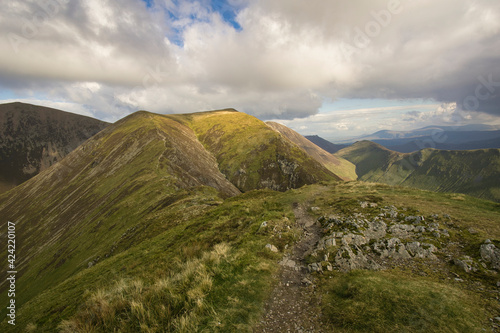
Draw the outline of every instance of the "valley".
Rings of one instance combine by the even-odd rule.
[[[360,180],[365,181],[405,186],[440,192],[461,193],[495,201],[500,201],[500,179],[497,174],[500,167],[500,149],[485,149],[465,151],[454,151],[430,149],[424,149],[414,153],[401,153],[390,150],[378,144],[368,141],[361,141],[339,151],[336,155],[346,159],[356,165],[356,172]]]

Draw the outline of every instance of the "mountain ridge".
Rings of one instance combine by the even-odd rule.
[[[87,267],[116,254],[170,226],[169,219],[176,221],[173,215],[184,216],[208,209],[213,204],[247,191],[269,188],[282,191],[315,182],[339,180],[338,178],[294,144],[283,138],[262,122],[246,114],[227,111],[169,116],[140,111],[128,116],[109,126],[73,151],[58,163],[0,197],[0,213],[17,223],[17,250],[20,255],[18,280],[24,287],[19,289],[21,302],[35,296],[50,285],[67,279]],[[225,126],[213,127],[213,122],[219,123],[229,116],[236,116],[240,126],[235,127],[224,121]],[[192,212],[178,212],[190,202],[198,202]],[[248,145],[248,138],[267,144]],[[112,236],[101,232],[96,236],[97,230],[113,230]],[[26,283],[36,277],[37,286]],[[0,290],[4,290],[6,284],[3,278]]]
[[[394,317],[404,328],[419,329],[407,318],[415,318],[414,311],[393,311],[393,307],[404,307],[413,300],[426,315],[428,329],[466,331],[474,327],[488,327],[490,314],[497,313],[496,279],[491,271],[497,263],[484,261],[481,251],[487,236],[499,245],[498,204],[463,195],[434,193],[420,190],[354,181],[343,182],[291,140],[257,119],[242,113],[228,110],[179,115],[159,115],[144,111],[136,112],[107,127],[74,150],[59,162],[0,197],[0,215],[16,224],[16,289],[17,323],[14,329],[6,323],[6,307],[0,308],[2,331],[43,331],[80,332],[113,330],[163,332],[291,330],[342,330],[346,322],[362,327],[354,331],[364,332],[380,324],[380,316],[391,316],[376,332],[391,332]],[[337,305],[346,301],[344,279],[356,281],[356,305],[378,311],[373,317],[357,311],[345,321]],[[377,149],[380,168],[391,168],[390,162],[413,155],[396,153],[369,142],[363,142],[367,154]],[[377,268],[368,260],[378,260],[387,270],[344,273],[346,269],[360,267]],[[5,270],[0,275],[0,304],[7,302]],[[6,219],[0,222],[0,239],[7,239]],[[463,261],[478,272],[460,271]],[[433,151],[424,151],[418,162],[425,162]],[[363,294],[380,295],[376,302]],[[458,274],[463,278],[463,285],[453,279]],[[363,287],[367,280],[380,285]],[[399,255],[407,255],[403,266]],[[472,290],[464,293],[464,284]],[[426,272],[426,277],[414,273]],[[450,258],[459,264],[450,264]]]
[[[456,150],[441,150],[428,148],[411,153],[401,153],[393,151],[377,143],[369,141],[360,141],[338,152],[338,155],[349,160],[356,165],[356,171],[360,180],[385,183],[391,185],[399,185],[410,186],[422,189],[446,192],[455,192],[467,194],[490,200],[500,201],[500,183],[498,177],[498,170],[500,170],[500,149]]]
[[[109,125],[110,124],[90,117],[75,114],[51,108],[17,102],[0,105],[0,193],[7,191],[25,181],[59,161],[85,141]]]

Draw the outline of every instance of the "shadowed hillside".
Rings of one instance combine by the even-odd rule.
[[[305,138],[330,153],[333,154],[340,150],[349,146],[350,145],[339,144],[335,144],[316,135],[311,135],[309,136],[305,136]]]
[[[500,201],[500,177],[498,177],[500,168],[500,149],[488,149],[464,151],[454,151],[426,149],[413,153],[400,153],[389,150],[378,144],[368,141],[360,141],[338,152],[337,155],[350,161],[356,165],[356,171],[360,180],[384,183],[392,185],[401,185],[442,192],[455,192],[467,194],[486,199]]]
[[[91,118],[45,107],[21,103],[0,104],[0,194],[16,186],[56,163],[86,140],[103,129],[110,124]]]
[[[312,157],[344,180],[356,180],[357,176],[355,170],[355,166],[350,162],[342,158],[335,156],[319,147],[298,133],[283,125],[273,122],[267,122],[265,123],[275,130],[280,133],[303,149]]]

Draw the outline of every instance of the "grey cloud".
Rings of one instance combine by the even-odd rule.
[[[37,1],[31,1],[5,3],[0,14],[0,28],[6,36],[16,35],[28,40],[18,45],[20,53],[15,53],[6,37],[0,40],[0,87],[23,93],[38,93],[86,105],[100,115],[107,113],[112,117],[139,109],[161,112],[187,112],[223,107],[234,107],[262,118],[290,119],[309,116],[317,112],[324,98],[424,98],[446,103],[456,103],[459,109],[496,114],[500,113],[500,3],[492,1],[453,0],[421,1],[397,0],[342,0],[336,1],[304,0],[231,0],[240,11],[236,19],[242,28],[239,32],[210,10],[208,1],[155,1],[155,7],[148,10],[140,0],[108,1],[78,1],[52,0],[52,4],[62,3],[53,14],[48,14],[32,36],[26,36],[27,28],[37,15],[42,18],[44,11]],[[101,87],[89,95],[84,83],[97,83]],[[182,48],[167,39],[183,39]],[[175,14],[176,20],[169,18],[167,9]],[[380,31],[366,31],[378,25]],[[346,45],[352,47],[346,55]]]

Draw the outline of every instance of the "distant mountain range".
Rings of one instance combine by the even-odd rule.
[[[109,125],[108,123],[95,119],[50,108],[21,103],[0,104],[0,194],[18,185],[58,162],[85,141]]]
[[[451,126],[430,126],[419,129],[408,131],[391,131],[387,130],[379,131],[370,135],[357,138],[345,143],[350,145],[356,141],[370,140],[392,150],[405,153],[414,152],[426,148],[430,148],[450,150],[465,150],[495,148],[500,148],[500,126],[477,124],[479,125]]]

